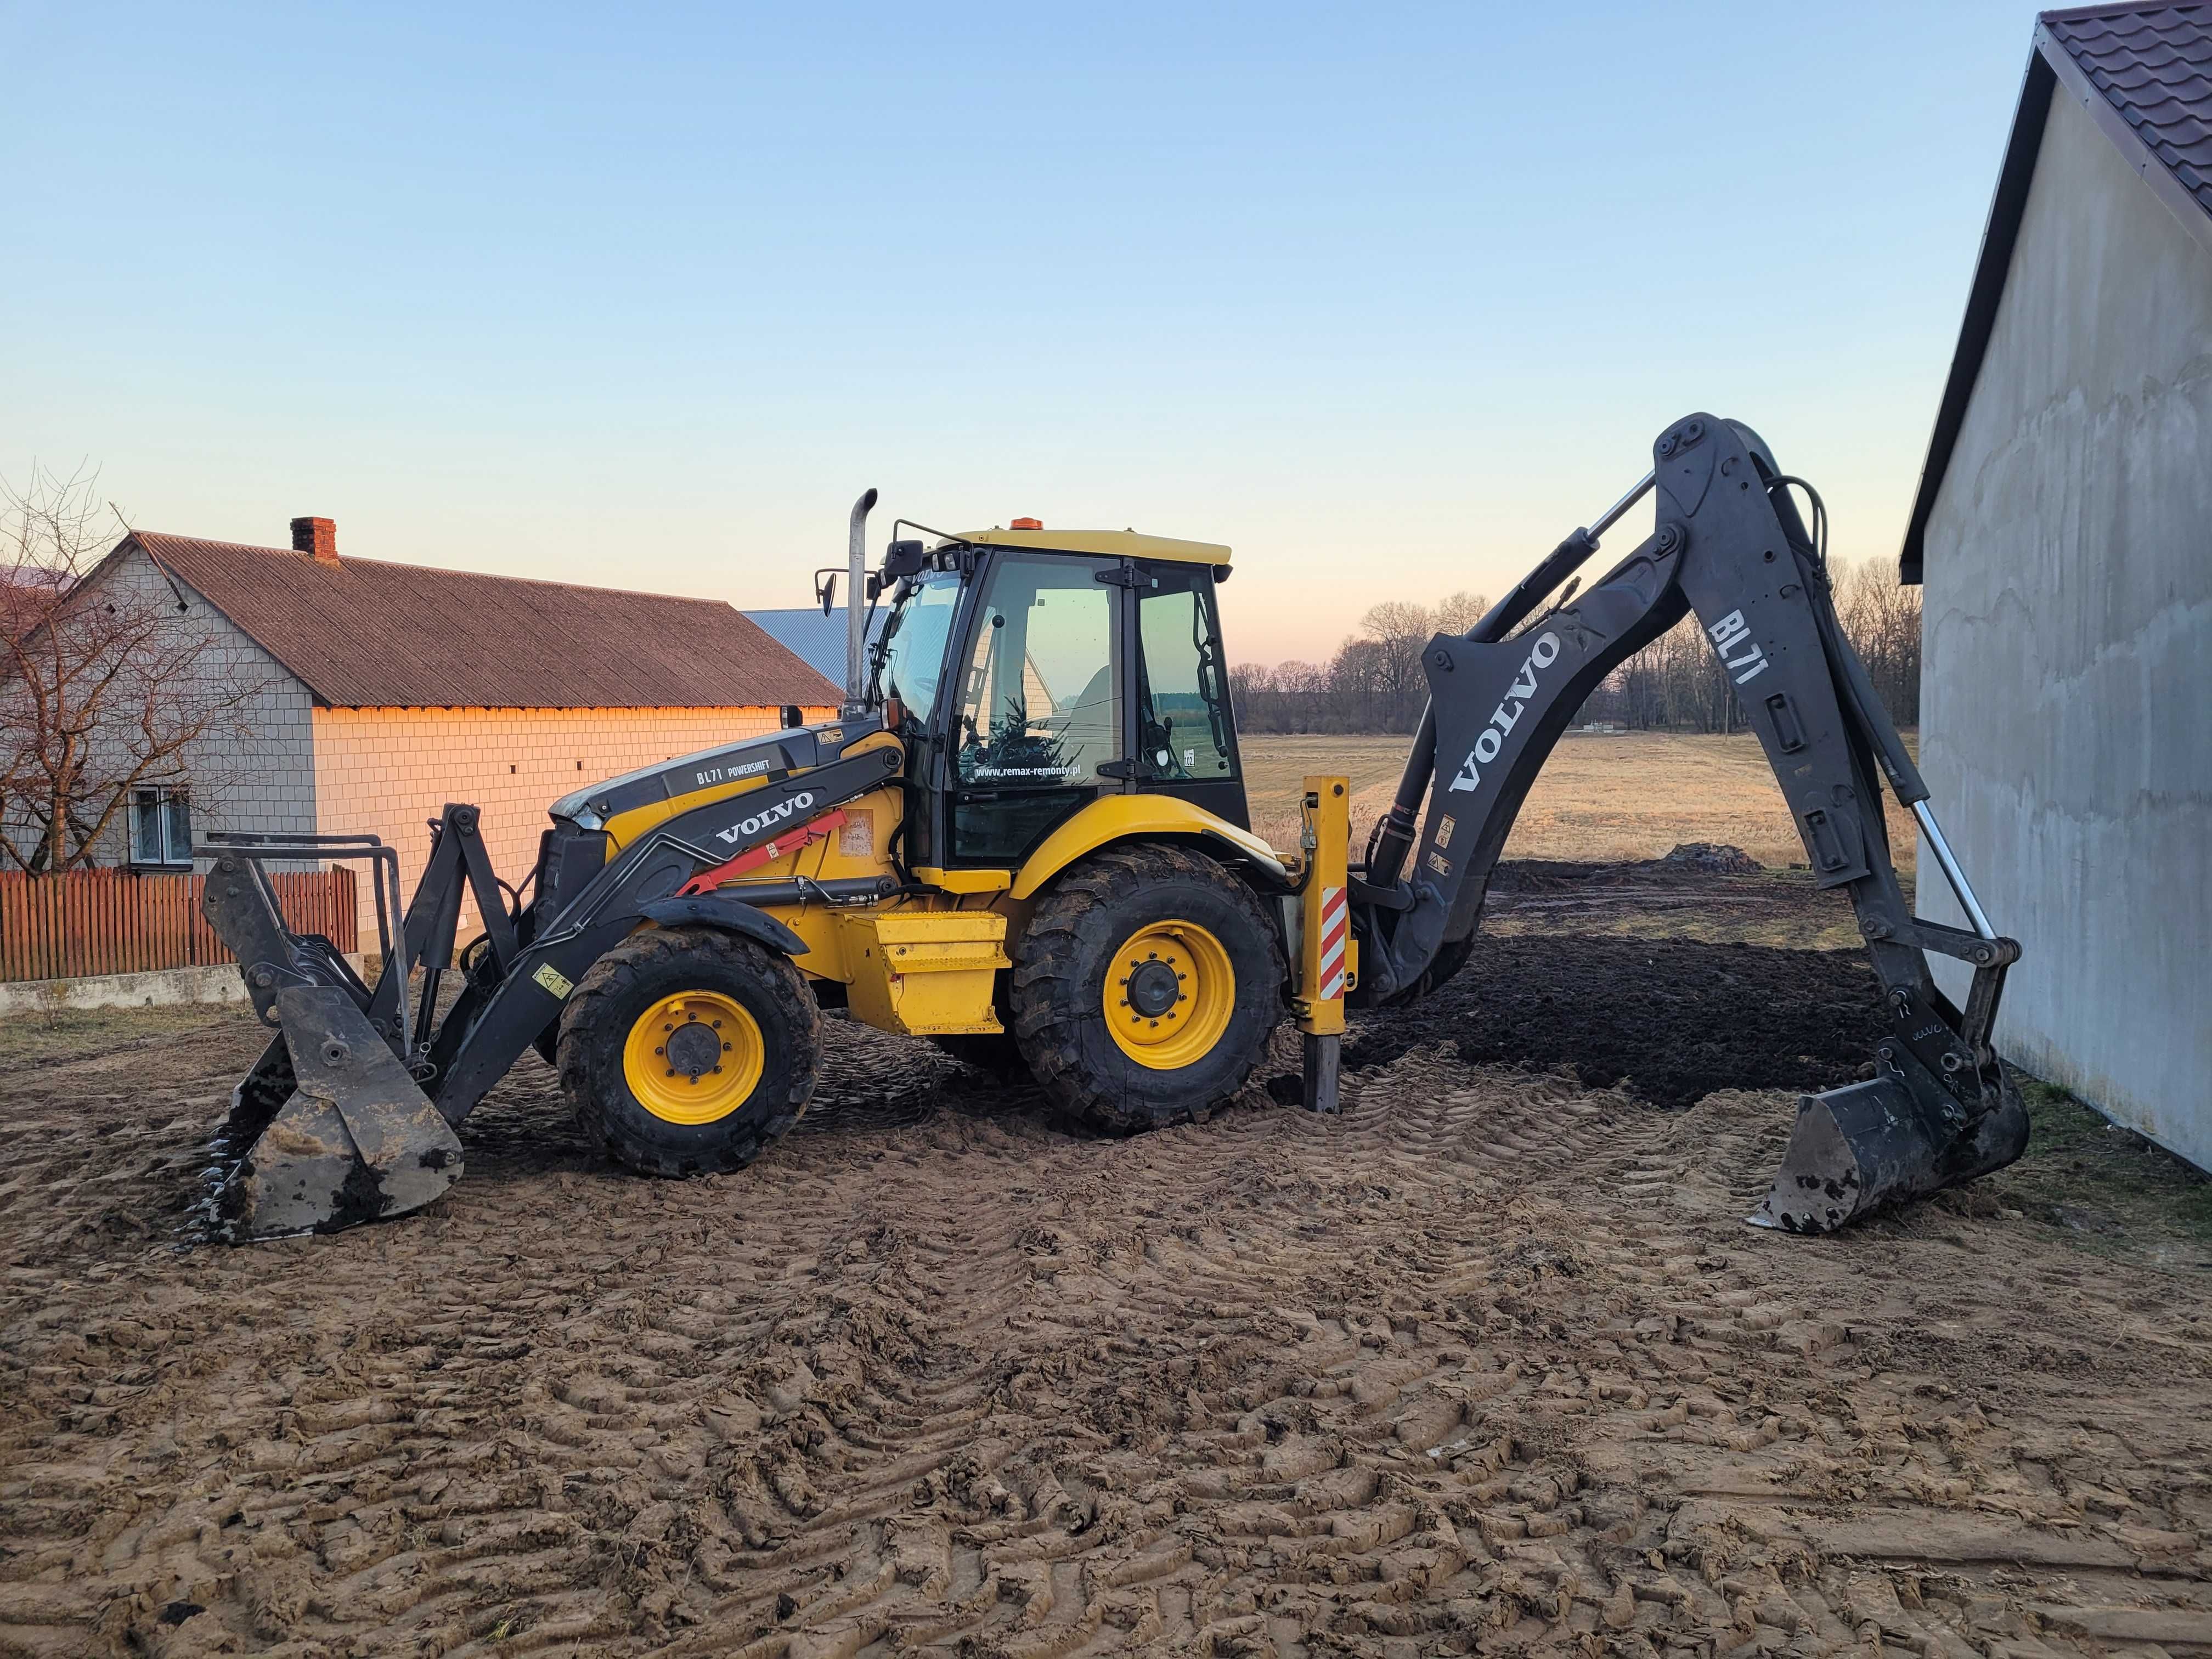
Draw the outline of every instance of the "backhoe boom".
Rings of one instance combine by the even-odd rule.
[[[1746,427],[1698,413],[1674,423],[1656,442],[1653,474],[1591,530],[1576,532],[1466,636],[1437,635],[1424,656],[1431,696],[1400,792],[1352,886],[1364,957],[1358,999],[1370,1003],[1421,994],[1463,962],[1477,927],[1487,880],[1531,785],[1577,710],[1611,672],[1692,611],[1776,773],[1819,884],[1847,891],[1893,1016],[1870,1082],[1807,1098],[1784,1170],[1754,1222],[1822,1232],[1880,1203],[1934,1190],[2010,1163],[2025,1146],[2026,1116],[1988,1042],[2005,974],[2020,948],[1990,932],[1925,804],[1929,792],[1835,617],[1824,559],[1765,445]],[[1920,819],[1931,851],[1978,928],[1965,932],[1916,918],[1893,865],[1880,793],[1883,779]],[[1579,598],[1527,621],[1556,585],[1596,551],[1598,533],[1649,488],[1656,493],[1655,532]],[[1973,984],[1963,1014],[1936,987],[1923,953],[1932,949],[1973,965]]]

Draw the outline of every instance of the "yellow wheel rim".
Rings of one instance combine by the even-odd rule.
[[[1235,974],[1226,951],[1212,933],[1194,923],[1173,917],[1149,924],[1128,937],[1110,960],[1103,997],[1108,1027],[1121,1051],[1147,1068],[1172,1071],[1197,1062],[1213,1049],[1230,1024],[1236,1001]]]
[[[757,1022],[738,1001],[718,992],[688,991],[656,1001],[634,1024],[624,1045],[624,1078],[632,1094],[647,1110],[664,1121],[685,1125],[712,1123],[741,1107],[755,1091],[764,1068],[765,1046]]]

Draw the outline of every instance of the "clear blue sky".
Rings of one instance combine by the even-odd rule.
[[[1323,653],[1370,602],[1502,586],[1644,471],[1657,429],[1694,407],[1747,419],[1828,496],[1841,553],[1893,556],[1957,326],[2033,22],[2026,4],[1009,7],[111,6],[40,0],[2,5],[0,151],[11,235],[0,269],[0,471],[88,458],[143,526],[282,545],[293,514],[335,517],[341,552],[784,605],[805,603],[811,567],[841,558],[845,510],[864,485],[924,523],[963,529],[1018,515],[1231,542],[1242,568],[1225,593],[1238,660]]]

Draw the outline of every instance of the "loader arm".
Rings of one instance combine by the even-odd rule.
[[[203,892],[203,915],[236,957],[257,1015],[277,1033],[233,1096],[232,1113],[220,1130],[205,1217],[215,1236],[240,1240],[334,1231],[422,1207],[446,1191],[463,1169],[458,1127],[526,1048],[555,1026],[574,985],[610,947],[642,926],[708,926],[745,935],[790,956],[805,952],[805,941],[756,905],[765,889],[749,890],[750,902],[697,887],[746,853],[881,785],[902,763],[897,745],[869,745],[873,723],[845,721],[843,753],[802,769],[776,771],[745,793],[720,794],[653,823],[594,870],[580,864],[568,884],[510,912],[481,839],[478,808],[451,803],[431,827],[431,852],[411,902],[399,913],[396,854],[373,837],[237,835],[213,837],[203,854],[215,864]],[[368,986],[325,941],[289,930],[263,863],[312,857],[370,860],[375,881],[383,969]],[[461,957],[463,985],[439,1019],[439,984],[451,968],[464,895],[474,897],[486,931]],[[833,902],[880,896],[896,883],[889,878],[807,884],[808,896]],[[603,857],[604,838],[586,848]]]
[[[1988,1043],[2005,975],[2020,946],[1990,933],[1925,805],[1928,791],[1835,617],[1824,560],[1767,449],[1747,428],[1699,413],[1676,422],[1656,441],[1652,475],[1600,523],[1601,530],[1649,489],[1656,495],[1655,532],[1578,599],[1528,620],[1557,584],[1596,550],[1596,534],[1579,530],[1466,636],[1437,635],[1424,655],[1431,698],[1396,799],[1351,884],[1363,963],[1358,1000],[1370,1004],[1421,994],[1463,962],[1477,929],[1488,879],[1528,792],[1575,712],[1611,671],[1693,611],[1764,750],[1802,836],[1816,883],[1848,892],[1891,1014],[1872,1082],[1805,1099],[1791,1155],[1757,1220],[1800,1231],[1826,1231],[1879,1203],[1935,1189],[2010,1163],[2025,1146],[2026,1115]],[[1978,926],[1972,933],[1918,920],[1903,893],[1891,855],[1881,794],[1883,779],[1919,817],[1929,850]],[[1923,953],[1932,950],[1970,963],[1974,980],[1963,1013],[1936,986]]]

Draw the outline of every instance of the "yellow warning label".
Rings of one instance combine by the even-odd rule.
[[[1436,844],[1438,848],[1449,848],[1455,827],[1455,821],[1452,816],[1444,815],[1440,817]]]
[[[574,988],[572,981],[550,963],[547,963],[540,966],[532,975],[533,980],[556,999],[564,1000]]]

